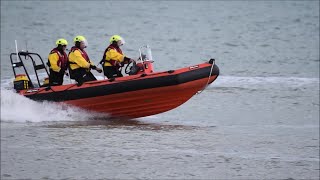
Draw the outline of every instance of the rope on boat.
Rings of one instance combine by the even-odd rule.
[[[212,63],[209,75],[208,80],[206,84],[203,89],[199,91],[196,93],[197,95],[200,94],[209,86],[209,82],[212,74],[212,70],[215,64],[213,60],[213,63]]]

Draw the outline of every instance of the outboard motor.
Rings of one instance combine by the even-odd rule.
[[[29,88],[29,81],[28,77],[24,74],[20,74],[16,75],[16,76],[13,83],[14,84],[14,88],[16,91],[25,90]]]

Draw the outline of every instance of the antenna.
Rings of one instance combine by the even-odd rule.
[[[17,40],[15,40],[15,44],[16,52],[16,58],[17,56],[16,62],[20,62],[18,60],[18,49]]]

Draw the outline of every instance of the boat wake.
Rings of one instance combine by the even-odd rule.
[[[17,94],[12,90],[5,89],[1,88],[1,122],[36,122],[59,121],[82,121],[94,118],[101,117],[101,114],[89,112],[81,109],[63,104],[59,104],[51,102],[39,102],[33,101],[23,96]]]
[[[100,118],[108,119],[108,114],[103,114],[95,113],[83,110],[76,107],[70,106],[63,104],[59,104],[52,102],[37,102],[29,99],[23,96],[16,94],[12,87],[14,78],[7,78],[1,80],[1,122],[16,122],[20,123],[29,122],[43,122],[66,121],[86,121],[92,119],[102,119]],[[39,74],[40,79],[44,79],[46,74]],[[69,82],[69,78],[65,78],[64,82]],[[99,76],[96,78],[100,80],[104,78]],[[35,79],[35,76],[31,76],[31,79]]]

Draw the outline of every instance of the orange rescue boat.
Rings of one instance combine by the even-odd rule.
[[[11,53],[10,57],[14,74],[16,78],[14,84],[18,93],[26,97],[36,101],[48,101],[61,102],[79,107],[84,109],[102,113],[106,113],[112,117],[131,118],[143,117],[157,114],[168,111],[177,107],[189,100],[194,95],[203,90],[217,78],[219,74],[219,69],[213,58],[207,62],[179,69],[160,72],[153,72],[153,62],[148,56],[144,56],[140,50],[140,55],[139,62],[135,63],[130,67],[127,64],[126,71],[129,76],[86,82],[79,86],[76,84],[69,84],[58,86],[46,86],[40,83],[37,71],[44,70],[48,73],[42,59],[37,53],[33,53],[21,51],[17,53]],[[25,59],[31,60],[33,65],[38,83],[38,87],[32,83],[26,69],[24,61],[21,55]],[[23,66],[26,74],[24,75],[18,74],[17,76],[15,69]],[[37,65],[34,56],[41,60],[41,63]],[[13,56],[17,56],[18,62],[13,62]]]

